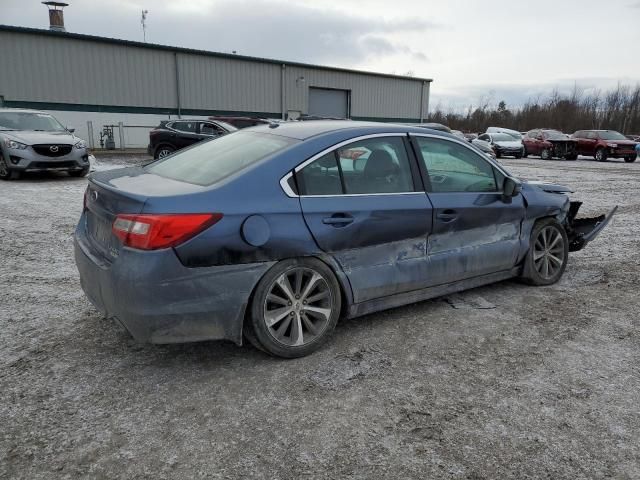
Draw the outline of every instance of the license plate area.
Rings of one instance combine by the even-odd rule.
[[[120,245],[118,240],[112,232],[112,222],[106,219],[100,217],[89,211],[87,218],[87,230],[90,238],[95,247],[107,258],[115,258],[118,254]]]

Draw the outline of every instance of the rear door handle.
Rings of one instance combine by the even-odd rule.
[[[447,223],[451,222],[457,219],[458,215],[457,211],[449,209],[447,209],[438,214],[437,215],[437,219],[441,220],[442,222]]]
[[[331,215],[333,216],[327,217],[322,220],[323,224],[329,225],[337,228],[346,226],[352,223],[354,219],[351,215],[339,213]]]

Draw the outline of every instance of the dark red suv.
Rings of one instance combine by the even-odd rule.
[[[578,144],[577,148],[580,155],[592,156],[598,161],[605,161],[609,158],[623,158],[626,162],[630,163],[636,160],[635,142],[628,139],[620,133],[612,130],[582,130],[574,133],[571,137],[577,140]]]

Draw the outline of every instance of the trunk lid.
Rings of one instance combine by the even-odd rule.
[[[85,232],[93,251],[108,261],[112,261],[117,258],[122,247],[122,242],[112,233],[112,226],[118,214],[142,214],[149,198],[172,197],[202,191],[204,187],[177,181],[149,173],[142,167],[134,167],[96,173],[90,177],[85,199],[86,204],[85,219]]]

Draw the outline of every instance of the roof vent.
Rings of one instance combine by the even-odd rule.
[[[65,7],[69,4],[60,2],[52,1],[43,1],[42,3],[48,7],[49,11],[50,30],[57,31],[65,32],[63,9]]]

